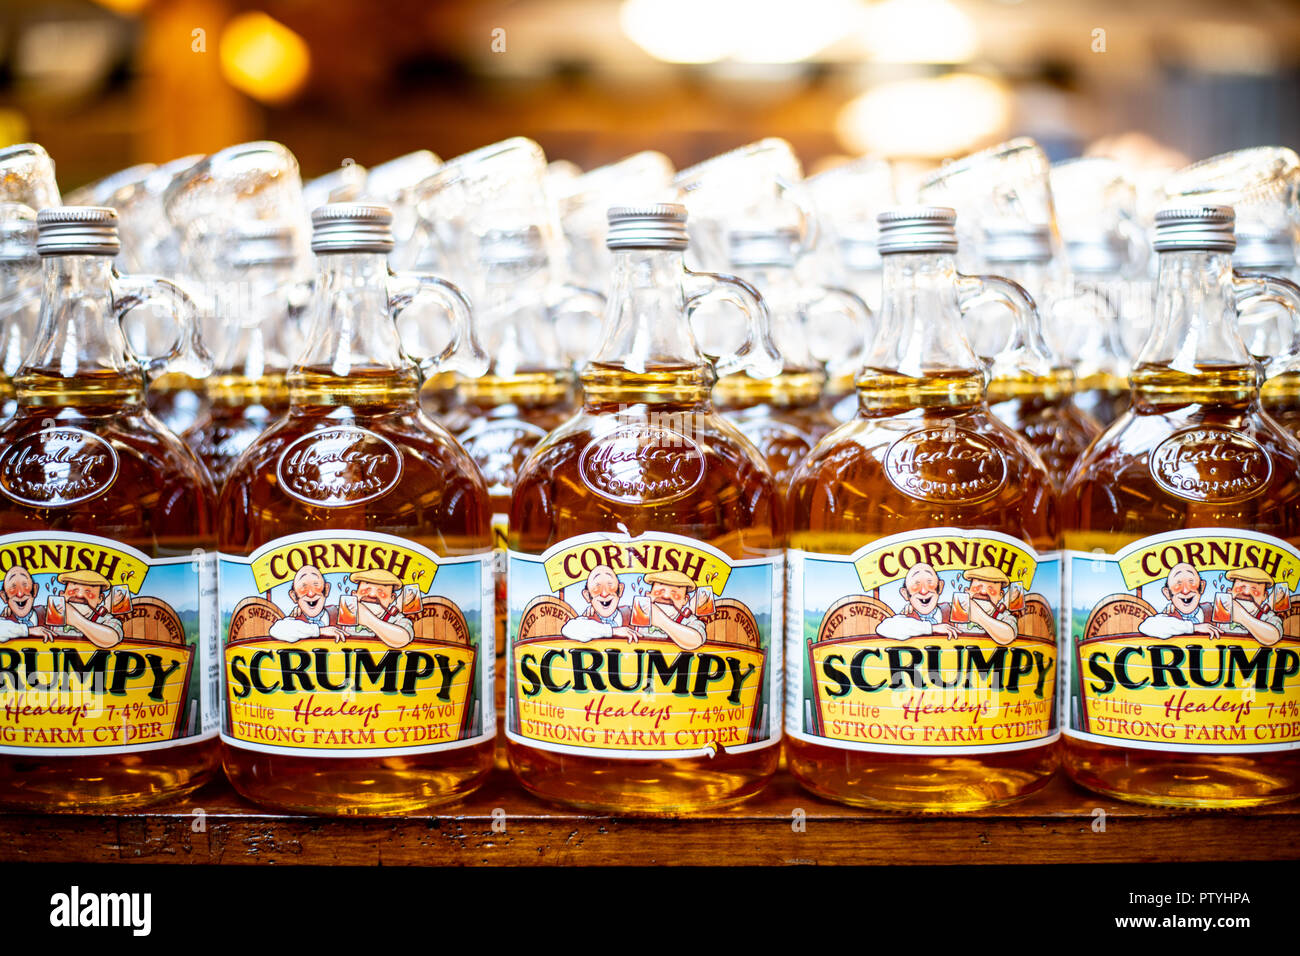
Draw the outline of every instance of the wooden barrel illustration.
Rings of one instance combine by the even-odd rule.
[[[228,642],[265,637],[273,624],[284,616],[279,607],[269,600],[259,597],[249,597],[242,600],[237,604],[230,621]]]
[[[819,628],[817,641],[823,641],[849,637],[874,636],[879,623],[894,613],[885,603],[875,598],[864,595],[855,595],[840,599],[826,611]]]
[[[561,636],[561,630],[565,623],[578,615],[567,602],[548,594],[535,598],[527,604],[522,615],[516,640],[521,641],[537,638],[555,638]]]
[[[1083,641],[1100,636],[1137,633],[1139,625],[1147,618],[1156,614],[1156,610],[1144,599],[1125,593],[1117,593],[1106,597],[1095,606],[1089,615],[1082,636]]]
[[[1026,595],[1024,609],[1017,614],[1017,629],[1020,636],[1044,640],[1055,643],[1057,639],[1057,628],[1050,604],[1042,595],[1030,593]]]
[[[1283,636],[1287,638],[1300,639],[1300,603],[1292,603],[1286,610],[1281,612]]]
[[[414,637],[418,640],[432,640],[467,646],[470,644],[470,633],[463,614],[454,602],[442,596],[427,596],[423,598],[421,609],[410,617],[414,627]]]
[[[177,645],[186,645],[184,627],[180,617],[174,609],[163,600],[148,595],[133,599],[129,612],[118,616],[123,628],[124,638],[134,640],[144,640]]]
[[[761,637],[757,623],[752,613],[746,605],[733,599],[716,599],[714,613],[705,618],[706,642],[722,642],[749,647],[757,648],[761,646]]]

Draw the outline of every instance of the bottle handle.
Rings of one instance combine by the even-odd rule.
[[[1008,278],[992,275],[968,275],[958,274],[956,278],[958,305],[964,316],[981,304],[996,303],[1009,309],[1014,316],[1010,336],[988,355],[983,355],[975,344],[971,345],[985,371],[986,383],[994,377],[1006,374],[1042,377],[1050,375],[1056,363],[1050,347],[1044,339],[1035,301],[1022,286]]]
[[[434,355],[410,355],[426,377],[446,371],[454,371],[467,378],[479,378],[489,370],[490,359],[479,343],[474,329],[472,305],[460,288],[444,278],[424,273],[395,273],[389,272],[389,310],[396,324],[405,309],[422,300],[434,300],[449,318],[449,334],[447,344]]]
[[[750,284],[735,276],[704,272],[695,272],[686,268],[684,285],[686,293],[686,313],[688,321],[705,301],[718,301],[729,304],[740,311],[745,318],[745,333],[743,342],[732,352],[719,355],[704,353],[713,365],[717,376],[722,377],[744,371],[754,378],[765,379],[775,377],[783,368],[782,358],[771,336],[771,321],[767,307],[757,290]]]
[[[1284,308],[1291,316],[1291,340],[1288,348],[1276,355],[1254,355],[1262,366],[1264,378],[1269,379],[1284,373],[1300,372],[1300,286],[1285,278],[1261,273],[1233,271],[1233,287],[1238,311],[1248,302],[1272,302]]]
[[[561,352],[571,365],[580,366],[586,362],[593,350],[603,324],[607,301],[605,295],[595,290],[566,283],[555,288],[556,295],[548,301],[547,312],[553,323]]]
[[[809,350],[815,360],[825,365],[828,374],[832,379],[847,374],[854,375],[864,366],[869,344],[869,333],[876,315],[860,296],[848,289],[832,286],[819,286],[816,297],[805,303],[802,310],[807,318]],[[823,337],[827,347],[822,355],[816,348],[817,336],[812,333],[812,315],[825,312],[837,314],[846,321],[836,331],[840,334]],[[842,346],[846,340],[856,345],[845,354]]]
[[[145,373],[147,381],[165,372],[175,372],[199,379],[207,377],[213,371],[214,361],[201,338],[198,306],[192,297],[175,282],[158,276],[120,274],[113,270],[110,281],[112,304],[119,326],[128,342],[128,348]],[[142,352],[129,344],[130,339],[123,324],[128,313],[139,307],[161,305],[177,324],[176,336],[166,351],[158,353]]]
[[[814,202],[802,182],[788,180],[784,177],[777,175],[776,181],[783,198],[793,206],[799,217],[798,233],[799,238],[795,257],[800,257],[812,251],[819,244],[821,237],[820,219],[816,214]]]

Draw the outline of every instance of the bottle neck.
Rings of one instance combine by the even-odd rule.
[[[411,405],[417,403],[420,377],[416,364],[404,353],[389,304],[387,263],[383,253],[325,253],[318,257],[316,285],[308,312],[308,333],[304,352],[286,376],[291,406]]]
[[[1073,367],[1064,359],[1058,336],[1053,335],[1053,321],[1064,294],[1060,271],[1051,260],[1027,259],[1023,260],[1002,260],[990,264],[991,271],[1020,285],[1034,301],[1035,309],[1018,314],[1011,321],[1016,324],[1010,339],[1005,336],[1005,309],[1000,307],[995,336],[999,342],[1006,342],[1006,353],[993,355],[986,397],[990,404],[1011,399],[1032,399],[1055,404],[1068,398],[1076,387]],[[1024,360],[1036,355],[1043,358],[1042,364]]]
[[[571,396],[573,374],[568,362],[563,358],[554,321],[548,303],[548,278],[545,270],[534,260],[491,263],[485,267],[481,295],[475,299],[474,321],[479,342],[492,358],[487,374],[477,378],[459,380],[458,390],[462,397],[475,405],[486,406],[510,403],[541,404],[564,402]]]
[[[683,283],[685,273],[682,251],[656,249],[628,249],[615,252],[612,287],[599,346],[580,376],[588,408],[616,404],[707,402],[716,377],[711,364],[700,351],[686,314],[686,298]]]
[[[769,310],[772,337],[782,358],[782,371],[770,379],[757,379],[740,372],[720,378],[714,389],[714,398],[721,407],[746,407],[761,404],[783,406],[804,406],[819,402],[827,378],[825,370],[812,356],[808,344],[810,333],[807,311],[808,290],[798,279],[792,265],[743,266],[733,266],[734,271],[745,276],[759,290]]]
[[[16,397],[20,405],[32,405],[98,408],[140,404],[144,399],[145,373],[127,344],[112,298],[112,260],[109,256],[71,255],[47,257],[44,262],[44,282],[37,328],[27,355],[15,376]]]
[[[294,281],[293,265],[258,264],[243,268],[233,281],[219,285],[213,297],[215,318],[222,331],[213,375],[209,378],[206,389],[210,400],[216,405],[283,403],[287,397],[284,377],[290,363],[283,344],[292,321],[290,291]]]
[[[1159,259],[1154,326],[1134,366],[1131,378],[1135,404],[1161,405],[1200,402],[1247,404],[1258,398],[1261,370],[1238,334],[1236,300],[1229,252],[1179,251],[1161,253]]]
[[[967,408],[984,400],[985,382],[983,367],[966,338],[958,296],[957,277],[953,255],[940,253],[899,253],[883,256],[882,308],[876,339],[869,352],[857,385],[863,411],[889,413],[914,408]]]

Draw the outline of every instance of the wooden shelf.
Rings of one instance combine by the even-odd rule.
[[[1300,859],[1300,803],[1234,812],[1176,812],[1123,804],[1090,794],[1059,776],[1042,792],[1008,808],[977,815],[909,816],[845,808],[813,798],[783,774],[761,795],[734,809],[664,819],[612,817],[555,808],[524,794],[500,768],[477,794],[434,815],[379,819],[338,819],[298,816],[260,810],[236,795],[224,781],[208,786],[180,804],[135,813],[71,815],[0,814],[0,860],[64,863],[119,862],[224,864],[405,865],[687,865],[1095,863]],[[804,833],[791,828],[795,808],[804,809]],[[493,831],[493,810],[505,810],[504,832]],[[1093,831],[1096,808],[1105,811],[1105,832]],[[204,830],[195,833],[195,808],[203,808]]]

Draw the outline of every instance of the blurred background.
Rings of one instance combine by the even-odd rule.
[[[1165,166],[1239,147],[1300,141],[1300,6],[1285,0],[612,0],[308,2],[304,0],[8,0],[0,13],[0,142],[40,141],[55,158],[64,190],[136,163],[163,161],[263,137],[282,141],[297,155],[305,178],[324,173],[348,158],[367,166],[422,147],[447,158],[515,134],[532,137],[554,158],[591,168],[645,148],[665,152],[679,168],[767,135],[791,141],[811,174],[847,155],[870,153],[923,168],[1015,134],[1035,137],[1053,160],[1099,153]]]

